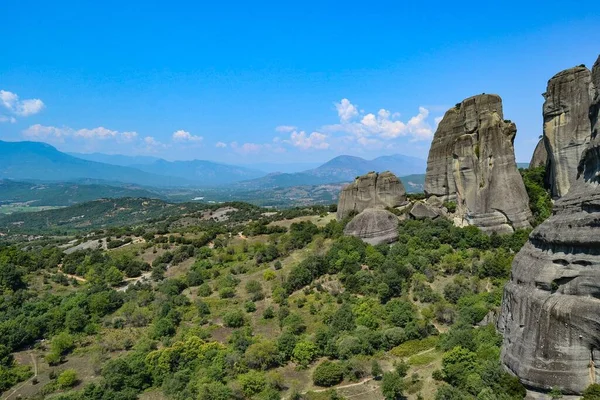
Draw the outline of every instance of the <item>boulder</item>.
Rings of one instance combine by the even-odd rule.
[[[428,196],[435,195],[444,201],[451,200],[457,203],[456,215],[463,225],[475,225],[488,232],[510,233],[519,228],[530,227],[531,212],[528,205],[529,200],[521,177],[517,169],[513,144],[516,133],[516,127],[514,123],[504,119],[501,98],[496,95],[481,94],[467,99],[446,112],[435,133],[428,158],[428,163],[425,181],[425,191]]]
[[[592,73],[584,66],[579,66],[562,71],[548,81],[547,90],[544,94],[545,102],[543,106],[544,134],[549,161],[548,168],[548,178],[551,189],[552,197],[557,198],[565,195],[576,178],[578,164],[584,150],[590,139],[591,128],[589,115],[589,111],[593,96]]]
[[[591,134],[592,139],[584,151],[578,167],[576,177],[567,194],[555,202],[553,215],[531,233],[529,240],[515,257],[510,280],[505,287],[498,327],[504,338],[501,359],[505,366],[519,377],[524,384],[537,389],[546,390],[556,386],[570,393],[579,394],[591,383],[600,383],[600,237],[599,233],[600,205],[600,136]],[[597,130],[600,105],[600,92],[596,92],[590,110],[591,129]],[[600,65],[597,61],[594,73],[600,74]]]
[[[440,208],[431,205],[427,203],[417,202],[413,206],[410,212],[411,217],[418,220],[427,219],[434,219],[438,217],[442,214]]]
[[[387,210],[379,208],[367,208],[354,217],[346,226],[344,230],[344,234],[358,237],[370,244],[375,245],[383,243],[390,243],[398,240],[398,230],[399,220],[397,216]]]
[[[534,150],[529,166],[530,168],[534,168],[542,166],[546,167],[548,162],[548,154],[545,146],[544,139],[545,138],[541,138]]]
[[[338,205],[337,218],[342,219],[354,212],[359,213],[368,208],[384,208],[388,207],[392,208],[406,204],[406,191],[401,181],[392,173],[387,171],[382,173],[372,172],[356,178],[354,182],[344,187],[341,192]]]

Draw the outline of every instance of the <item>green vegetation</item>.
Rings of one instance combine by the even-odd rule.
[[[147,391],[158,391],[168,399],[270,399],[319,396],[342,396],[338,392],[306,394],[313,386],[328,387],[372,378],[387,400],[420,394],[445,398],[456,392],[470,398],[507,393],[507,399],[522,398],[522,386],[502,369],[499,362],[499,338],[491,327],[475,327],[490,311],[498,308],[513,257],[527,238],[527,232],[487,236],[474,227],[456,228],[448,220],[402,221],[399,240],[391,245],[370,246],[356,238],[341,236],[345,222],[332,219],[329,207],[316,206],[268,213],[257,207],[232,202],[226,219],[216,221],[219,206],[181,204],[176,206],[153,200],[123,199],[107,205],[103,201],[90,203],[88,229],[67,222],[62,233],[57,222],[81,209],[63,209],[39,213],[21,228],[43,233],[41,237],[23,240],[18,232],[0,247],[0,374],[0,387],[3,391],[32,376],[30,368],[15,361],[15,353],[27,348],[44,358],[43,368],[57,370],[42,384],[24,386],[40,398],[48,394],[62,400],[133,399]],[[94,367],[89,374],[70,363],[82,356]]]
[[[529,205],[534,217],[534,225],[538,225],[550,216],[552,212],[552,203],[550,194],[545,183],[545,178],[546,170],[545,166],[540,166],[535,168],[521,169],[519,170],[523,178],[529,198]]]

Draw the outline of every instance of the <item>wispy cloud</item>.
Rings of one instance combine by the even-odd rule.
[[[12,123],[17,122],[15,116],[20,117],[27,117],[39,113],[45,106],[41,99],[29,99],[21,100],[17,94],[9,91],[0,90],[0,110],[4,110],[0,115],[0,122],[10,122]]]
[[[63,142],[68,138],[88,140],[114,140],[119,143],[131,142],[137,138],[138,134],[132,131],[122,132],[108,129],[103,127],[99,127],[90,129],[85,128],[76,130],[68,127],[58,127],[35,124],[26,129],[22,132],[23,136],[27,138]]]
[[[282,126],[277,126],[275,129],[275,131],[283,133],[288,133],[297,130],[297,128],[296,126],[286,125],[280,125]]]
[[[215,147],[220,148],[226,148],[227,146],[227,144],[223,142],[220,142],[220,141],[215,144]]]

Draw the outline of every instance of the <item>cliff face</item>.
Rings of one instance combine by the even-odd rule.
[[[585,148],[590,139],[591,127],[588,114],[593,97],[592,73],[585,67],[579,66],[560,72],[549,80],[546,93],[544,94],[545,102],[543,107],[544,129],[544,135],[547,145],[549,160],[549,181],[553,197],[557,198],[565,195],[576,178],[578,163]]]
[[[483,230],[504,233],[531,226],[528,221],[531,215],[528,205],[528,197],[521,177],[516,166],[513,143],[517,128],[514,123],[504,120],[501,100],[500,96],[483,94],[469,98],[446,113],[435,134],[429,155],[425,189],[427,195],[434,195],[457,202],[457,216],[463,223],[478,226]]]
[[[531,168],[543,166],[547,166],[548,158],[548,154],[544,142],[544,138],[541,138],[534,150],[529,166]]]
[[[516,256],[513,264],[511,278],[505,289],[498,328],[504,335],[502,362],[526,384],[536,388],[547,389],[556,386],[573,393],[581,393],[590,383],[600,383],[600,236],[598,230],[600,214],[600,141],[598,121],[600,105],[600,93],[596,92],[589,113],[592,128],[591,141],[584,151],[578,166],[576,178],[566,195],[556,201],[553,215],[533,231],[528,242]],[[595,77],[600,79],[600,65],[598,61],[594,68]]]
[[[373,172],[359,177],[352,183],[343,188],[339,200],[337,214],[337,219],[342,219],[354,211],[359,213],[368,208],[375,208],[396,207],[406,202],[406,191],[401,181],[392,172],[384,172],[380,174]]]

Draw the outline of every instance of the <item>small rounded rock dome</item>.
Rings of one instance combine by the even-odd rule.
[[[387,210],[378,208],[368,208],[363,211],[353,218],[344,229],[344,234],[358,237],[370,244],[374,245],[382,243],[391,243],[398,239],[398,230],[399,220],[397,216]]]

